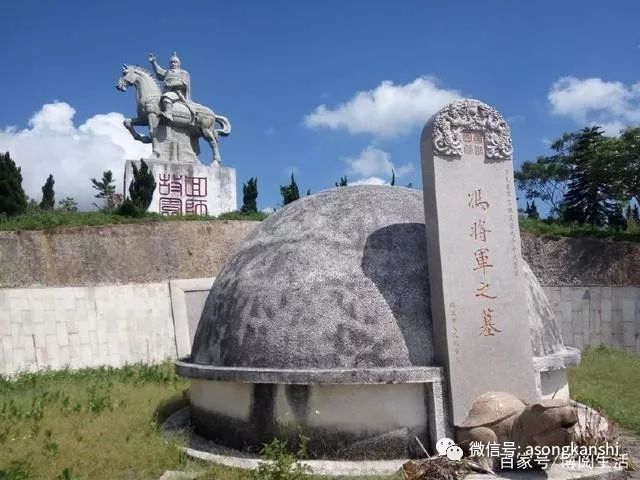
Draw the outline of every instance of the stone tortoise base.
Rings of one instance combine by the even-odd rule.
[[[533,480],[539,479],[556,480],[620,480],[628,478],[627,473],[620,468],[608,467],[600,467],[577,469],[570,469],[561,465],[555,465],[545,471],[517,471],[499,472],[497,477],[485,474],[468,474],[464,480],[488,480],[492,479]],[[373,460],[353,461],[331,460],[309,460],[300,462],[309,466],[313,474],[328,476],[341,476],[392,475],[398,472],[407,460],[403,459],[395,460]],[[256,469],[261,461],[257,456],[218,445],[191,432],[189,444],[184,450],[189,457],[233,468],[248,469]],[[184,430],[191,431],[188,408],[184,408],[171,415],[164,423],[162,428],[166,431]],[[162,476],[160,480],[197,479],[199,474],[188,472],[168,472]]]

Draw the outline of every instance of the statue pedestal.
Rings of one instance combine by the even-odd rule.
[[[199,164],[198,155],[200,153],[199,144],[199,135],[193,133],[193,129],[175,125],[169,126],[162,120],[157,128],[155,133],[158,141],[158,147],[159,159],[174,163],[195,163]]]
[[[215,164],[208,166],[197,163],[176,163],[150,159],[143,159],[153,173],[156,183],[156,187],[148,212],[152,212],[170,215],[187,214],[206,215],[219,215],[226,212],[237,210],[236,197],[236,173],[234,168],[220,166]],[[133,180],[132,165],[135,161],[136,166],[140,168],[140,161],[127,160],[125,165],[124,184],[124,194],[129,197],[129,186]]]

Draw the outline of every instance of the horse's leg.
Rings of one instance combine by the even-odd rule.
[[[147,136],[141,135],[135,130],[134,126],[142,126],[147,124],[146,120],[138,117],[139,118],[126,119],[123,123],[124,125],[131,134],[135,140],[139,141],[146,144],[151,143],[152,141],[151,137]]]
[[[209,144],[212,150],[213,158],[213,164],[219,165],[221,162],[219,151],[217,136],[213,130],[213,126],[206,128],[203,126],[201,129],[202,135]]]
[[[152,146],[152,152],[155,157],[159,157],[160,153],[158,147],[158,142],[156,133],[156,129],[159,124],[159,118],[157,114],[153,113],[148,113],[148,121],[151,140]]]

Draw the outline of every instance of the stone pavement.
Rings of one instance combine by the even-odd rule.
[[[623,444],[627,451],[630,457],[634,462],[640,469],[640,437],[629,432],[623,431],[621,434]],[[632,472],[629,472],[629,479],[636,480],[640,480],[640,471],[636,471]]]

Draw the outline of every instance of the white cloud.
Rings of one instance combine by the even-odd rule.
[[[388,183],[383,179],[378,177],[372,176],[373,177],[364,178],[351,182],[349,182],[348,186],[363,185],[384,185]]]
[[[630,126],[633,122],[624,122],[619,120],[605,121],[602,120],[597,122],[592,122],[598,124],[604,131],[606,135],[613,136],[619,136],[622,130]]]
[[[343,159],[349,166],[347,173],[358,176],[362,178],[353,182],[349,182],[350,185],[362,183],[363,184],[381,184],[385,182],[377,183],[380,177],[386,177],[391,178],[392,170],[395,172],[396,177],[401,177],[414,171],[413,163],[408,163],[404,165],[398,166],[391,162],[389,153],[369,145],[356,157],[347,157]]]
[[[552,108],[552,113],[569,117],[581,124],[600,124],[608,134],[618,134],[621,128],[640,122],[640,81],[630,86],[618,81],[607,81],[597,78],[580,79],[571,76],[561,78],[552,85],[548,95],[548,99]]]
[[[60,102],[50,104],[45,104],[29,121],[29,128],[20,130],[14,127],[0,128],[0,152],[8,151],[21,169],[23,177],[23,187],[29,197],[40,201],[42,195],[41,188],[50,172],[54,176],[56,201],[68,196],[76,198],[81,209],[91,209],[93,202],[100,203],[94,198],[95,192],[90,183],[90,177],[102,178],[102,171],[112,170],[118,192],[122,192],[122,182],[125,159],[137,159],[151,156],[151,146],[135,141],[121,123],[125,118],[119,113],[96,114],[77,128],[73,122],[75,111],[68,103]]]
[[[351,134],[367,133],[380,137],[391,137],[407,133],[416,126],[421,126],[444,105],[460,97],[460,93],[454,90],[449,90],[438,87],[435,77],[420,77],[405,85],[395,85],[390,81],[384,81],[373,90],[358,92],[348,101],[332,109],[322,104],[305,117],[305,125],[310,128],[326,127],[334,130],[344,128]]]

